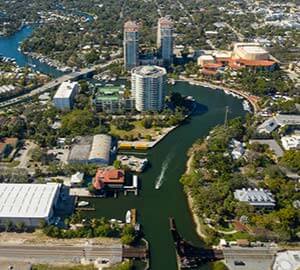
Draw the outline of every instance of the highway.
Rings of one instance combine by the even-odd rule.
[[[123,251],[122,245],[102,246],[91,246],[93,245],[73,246],[64,245],[56,246],[49,246],[27,245],[0,245],[0,258],[4,259],[25,260],[31,260],[45,262],[78,262],[81,258],[92,259],[94,260],[100,257],[109,259],[111,261],[118,262],[122,261]]]
[[[67,74],[53,80],[45,84],[44,85],[33,90],[30,93],[19,96],[0,103],[0,109],[6,107],[10,106],[14,104],[19,103],[26,100],[31,98],[36,95],[39,95],[53,88],[58,86],[62,83],[69,80],[74,80],[80,77],[90,73],[93,72],[98,69],[102,69],[107,67],[113,63],[116,63],[120,61],[120,59],[115,59],[103,64],[96,65],[90,68],[85,68],[78,71]]]

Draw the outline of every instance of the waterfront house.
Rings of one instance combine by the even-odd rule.
[[[112,167],[107,167],[103,168],[98,168],[96,175],[93,180],[93,187],[97,190],[101,190],[104,188],[114,189],[118,189],[123,188],[125,181],[125,174],[124,170],[116,169]]]

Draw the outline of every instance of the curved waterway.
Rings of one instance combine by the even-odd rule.
[[[0,37],[0,55],[6,57],[15,59],[16,63],[21,67],[30,66],[33,70],[38,71],[42,73],[50,75],[54,77],[60,77],[63,73],[55,68],[50,66],[45,63],[43,63],[38,60],[26,55],[19,51],[19,47],[23,41],[31,35],[33,31],[33,27],[29,26],[25,26],[20,30],[11,36],[5,37]]]
[[[151,163],[151,167],[144,173],[140,177],[141,189],[137,197],[131,194],[127,196],[121,195],[117,198],[95,199],[91,200],[92,205],[96,208],[96,212],[89,212],[89,214],[98,217],[104,216],[110,218],[115,218],[124,220],[126,211],[131,208],[136,208],[138,213],[138,222],[142,224],[145,237],[150,242],[151,264],[151,269],[156,270],[176,270],[176,263],[175,250],[169,230],[168,218],[172,216],[174,217],[178,228],[183,237],[196,245],[202,245],[201,240],[196,233],[194,224],[187,203],[186,197],[183,191],[183,187],[178,180],[185,171],[187,159],[187,151],[198,138],[206,136],[213,127],[224,122],[225,112],[225,107],[229,105],[229,118],[241,116],[245,114],[240,100],[229,95],[225,95],[222,91],[196,86],[189,85],[188,83],[181,82],[172,87],[174,91],[177,91],[184,95],[189,95],[194,97],[200,105],[198,114],[192,116],[189,121],[175,130],[170,134],[153,149],[148,152],[148,158]],[[160,189],[155,189],[156,184]],[[205,265],[202,269],[208,269]]]
[[[136,208],[138,212],[138,222],[142,224],[145,237],[150,242],[151,270],[177,270],[175,251],[169,228],[168,218],[173,215],[180,233],[183,237],[196,245],[202,245],[201,240],[196,233],[195,227],[187,203],[183,188],[179,180],[185,170],[187,159],[187,151],[198,138],[206,136],[214,126],[223,123],[225,116],[225,107],[229,105],[229,118],[244,116],[241,100],[225,94],[221,91],[197,86],[188,85],[190,84],[181,82],[169,87],[184,95],[193,96],[199,104],[199,110],[191,119],[170,134],[153,149],[149,151],[147,156],[151,163],[151,167],[140,176],[141,189],[137,197],[131,194],[127,196],[120,195],[117,199],[111,198],[90,200],[97,211],[88,214],[98,217],[116,218],[124,220],[126,211],[132,208]],[[17,50],[23,40],[30,36],[33,30],[31,27],[25,27],[10,37],[0,37],[0,54],[6,57],[15,58],[18,65],[24,66],[35,64],[35,70],[57,77],[62,74],[56,69],[29,57]],[[208,269],[205,265],[202,269]]]

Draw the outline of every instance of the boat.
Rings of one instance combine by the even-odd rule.
[[[89,202],[85,201],[80,201],[78,204],[79,207],[84,207],[89,205]]]
[[[243,104],[243,109],[246,111],[251,112],[251,108],[248,101],[244,100],[242,106]]]
[[[130,224],[131,222],[131,212],[129,209],[126,213],[125,220],[127,224]]]

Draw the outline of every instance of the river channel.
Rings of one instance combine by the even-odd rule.
[[[136,208],[138,213],[138,222],[142,224],[145,237],[150,243],[151,263],[151,270],[177,270],[175,251],[168,225],[168,217],[174,216],[178,228],[183,237],[196,245],[202,245],[201,240],[196,233],[194,224],[188,207],[186,198],[179,180],[185,170],[187,158],[186,152],[198,138],[206,136],[214,126],[223,123],[225,115],[225,107],[229,105],[229,118],[244,116],[241,100],[225,94],[221,91],[193,85],[183,82],[179,82],[169,88],[184,95],[193,96],[200,105],[200,110],[185,123],[170,134],[154,148],[146,154],[152,166],[144,173],[140,177],[141,188],[138,197],[131,194],[127,196],[120,195],[118,198],[94,199],[90,201],[97,210],[89,214],[99,217],[104,216],[124,220],[127,209]],[[31,34],[32,28],[26,26],[14,35],[6,38],[0,37],[0,52],[3,56],[15,58],[17,63],[22,67],[32,63],[36,65],[35,69],[54,76],[58,76],[55,69],[28,57],[18,51],[19,43]],[[161,179],[160,189],[155,189],[155,185],[159,178]],[[206,266],[201,269],[208,269]]]

